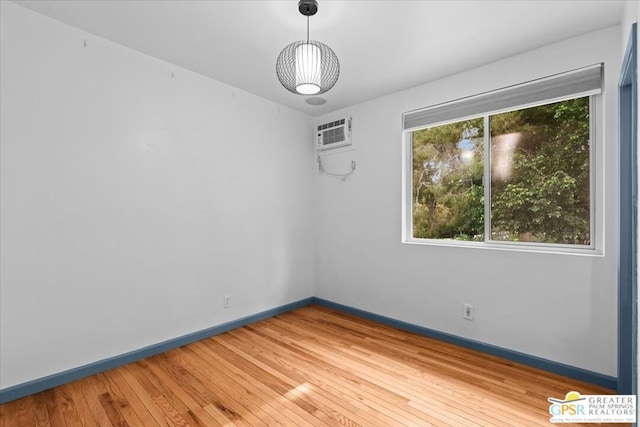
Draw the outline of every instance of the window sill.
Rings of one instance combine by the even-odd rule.
[[[401,243],[413,245],[452,247],[472,249],[491,250],[519,252],[536,253],[562,255],[597,257],[603,257],[605,252],[601,249],[589,247],[571,247],[563,245],[548,245],[532,243],[514,242],[476,242],[448,240],[422,239],[405,239]]]

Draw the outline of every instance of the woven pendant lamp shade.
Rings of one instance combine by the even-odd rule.
[[[298,41],[290,44],[283,49],[277,58],[276,67],[277,76],[282,85],[290,92],[301,95],[317,95],[329,91],[336,83],[340,73],[340,66],[337,56],[331,48],[323,43],[309,39],[309,17],[315,15],[318,10],[317,0],[298,0],[298,11],[307,18],[307,40]]]
[[[339,77],[340,65],[337,57],[333,50],[325,44],[317,41],[311,40],[307,41],[299,41],[292,43],[284,48],[278,57],[276,65],[276,72],[279,80],[284,87],[293,93],[304,95],[317,95],[328,91],[335,85]]]

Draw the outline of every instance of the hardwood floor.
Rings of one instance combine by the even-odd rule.
[[[323,307],[309,306],[189,345],[0,406],[0,426],[156,426],[234,426],[292,425],[297,426],[395,426],[406,425],[429,426],[550,426],[547,397],[563,397],[568,391],[575,390],[583,394],[611,394],[608,390],[431,339],[401,331]]]

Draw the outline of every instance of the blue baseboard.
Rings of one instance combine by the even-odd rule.
[[[234,329],[302,307],[313,303],[314,298],[309,298],[281,306],[233,321],[199,331],[152,345],[120,355],[109,358],[31,381],[0,390],[0,404],[8,402],[76,380],[117,367],[185,345]]]
[[[617,379],[608,376],[541,358],[445,333],[394,319],[315,297],[311,297],[299,301],[281,306],[233,321],[199,331],[136,350],[79,367],[0,390],[0,404],[8,402],[76,380],[111,369],[222,333],[234,329],[302,307],[314,304],[341,311],[403,330],[475,350],[526,365],[605,387],[615,391],[617,386]]]
[[[512,361],[578,380],[601,386],[615,391],[617,387],[617,378],[608,376],[576,367],[560,363],[519,352],[484,343],[408,323],[323,299],[314,297],[313,303],[325,307],[338,310],[406,331],[432,338],[506,359]]]

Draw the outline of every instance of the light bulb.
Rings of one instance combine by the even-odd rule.
[[[309,43],[305,43],[296,47],[295,55],[296,57],[295,67],[296,75],[296,91],[301,94],[306,95],[310,95],[318,93],[321,89],[321,52],[319,47]]]

